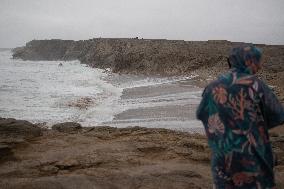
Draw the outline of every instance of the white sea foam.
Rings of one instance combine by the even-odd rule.
[[[60,61],[29,61],[15,60],[11,59],[11,51],[0,51],[0,117],[10,117],[27,120],[34,122],[45,122],[49,125],[60,122],[71,121],[79,122],[85,126],[103,125],[105,123],[110,123],[113,119],[115,115],[129,109],[176,104],[183,104],[198,98],[200,91],[187,92],[176,94],[161,94],[160,96],[121,100],[121,96],[124,89],[145,86],[151,86],[179,81],[188,79],[195,76],[185,77],[173,77],[169,78],[161,77],[151,77],[128,75],[121,75],[103,72],[105,70],[91,68],[82,64],[78,61],[70,61],[66,62]],[[75,106],[68,106],[85,98],[91,99],[92,102],[85,108],[79,108]],[[64,66],[58,66],[61,62]]]
[[[68,106],[68,104],[87,97],[94,100],[95,103],[91,105],[91,109],[96,108],[95,114],[92,120],[97,122],[104,121],[108,121],[104,115],[105,111],[99,112],[101,104],[108,105],[120,97],[122,90],[112,85],[101,79],[107,75],[102,70],[91,68],[81,64],[77,61],[64,62],[60,61],[30,61],[12,60],[10,51],[0,52],[0,116],[5,117],[11,117],[28,120],[34,122],[47,122],[51,124],[55,122],[70,121],[74,121],[85,122],[90,110],[76,108]],[[63,66],[58,65],[63,62]]]

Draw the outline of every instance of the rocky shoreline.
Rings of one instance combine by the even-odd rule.
[[[6,189],[39,188],[67,189],[72,188],[81,189],[96,188],[100,189],[127,188],[163,189],[172,188],[180,189],[184,188],[211,188],[212,184],[210,169],[210,154],[205,137],[201,135],[164,129],[154,129],[138,127],[119,128],[107,127],[95,127],[85,128],[76,123],[65,123],[54,125],[52,129],[46,129],[26,121],[0,118],[0,140],[0,188]],[[279,157],[279,164],[276,169],[278,188],[283,188],[284,164],[284,132],[275,131],[270,134],[274,150]]]
[[[105,69],[110,68],[113,72],[120,73],[126,73],[152,75],[174,76],[187,75],[194,73],[200,74],[200,79],[204,81],[210,76],[215,77],[227,69],[227,57],[229,52],[232,47],[241,43],[222,40],[200,41],[168,40],[132,39],[97,38],[94,39],[78,41],[53,39],[54,40],[34,40],[27,43],[26,46],[13,49],[13,58],[27,60],[74,60],[78,59],[81,63],[89,65],[93,67]],[[270,85],[274,86],[276,92],[284,103],[284,45],[267,45],[259,44],[255,46],[262,48],[264,55],[264,70],[258,75]]]
[[[46,129],[39,125],[20,120],[0,118],[0,188],[56,188],[96,188],[100,189],[125,188],[148,188],[178,189],[189,188],[212,188],[212,182],[210,168],[210,153],[205,136],[195,133],[182,132],[164,129],[155,129],[139,127],[116,128],[112,127],[82,127],[77,123],[65,123],[54,125],[52,129]],[[58,40],[33,40],[24,47],[13,49],[13,58],[19,58],[25,60],[78,60],[93,67],[106,69],[110,68],[113,72],[165,76],[198,74],[194,79],[197,86],[204,86],[222,72],[227,70],[226,58],[230,48],[238,43],[225,41],[189,42],[184,41],[128,39],[93,39],[84,41]],[[284,103],[284,46],[262,45],[256,45],[264,50],[266,64],[259,76],[270,84]],[[283,178],[284,174],[284,131],[283,126],[271,131],[271,139],[274,150],[278,156],[279,160],[276,172],[278,188],[284,188]]]

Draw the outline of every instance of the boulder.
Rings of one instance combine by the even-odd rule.
[[[42,135],[42,129],[37,126],[27,121],[22,120],[18,120],[10,118],[0,118],[0,162],[7,160],[11,160],[14,159],[13,154],[13,149],[17,144],[22,143],[33,138],[38,137]]]
[[[11,139],[19,141],[17,140],[21,139],[26,140],[31,139],[35,137],[41,136],[42,133],[41,128],[27,121],[22,120],[18,120],[10,118],[1,118],[0,121],[0,139],[3,140],[7,140],[11,141]]]
[[[68,133],[77,132],[81,130],[82,128],[82,127],[79,123],[73,122],[64,122],[66,123],[61,123],[53,125],[52,128],[54,130],[61,132]]]

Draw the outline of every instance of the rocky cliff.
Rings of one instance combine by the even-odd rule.
[[[215,76],[225,69],[227,69],[227,65],[226,58],[232,46],[236,45],[239,43],[226,41],[193,41],[171,40],[126,39],[111,39],[98,38],[83,41],[61,40],[54,39],[52,40],[34,40],[27,43],[25,47],[17,48],[13,50],[13,58],[19,58],[25,60],[73,60],[78,59],[82,63],[87,64],[93,67],[102,68],[111,68],[112,72],[124,73],[145,74],[150,75],[154,74],[167,75],[184,75],[192,73],[192,71],[206,70],[206,76],[210,75]],[[268,45],[256,45],[264,51],[265,59],[265,65],[261,77],[269,82],[269,84],[276,86],[276,91],[281,94],[284,100],[284,46]]]
[[[82,62],[98,68],[111,68],[115,72],[153,74],[161,74],[172,75],[189,73],[191,71],[201,66],[209,66],[217,63],[221,61],[225,61],[225,57],[232,44],[231,42],[225,41],[193,42],[166,40],[120,39],[92,39],[90,40],[82,41],[60,40],[34,40],[27,43],[25,47],[18,48],[14,49],[13,57],[25,60],[69,60],[78,59]]]
[[[13,57],[25,60],[71,60],[78,59],[83,63],[88,64],[94,67],[103,68],[111,68],[115,72],[154,74],[178,75],[188,73],[195,69],[202,67],[207,67],[222,64],[226,64],[226,58],[231,47],[237,43],[226,41],[195,41],[161,40],[127,39],[108,39],[98,38],[83,41],[61,40],[34,40],[27,43],[25,47],[17,48],[13,50]],[[280,64],[284,59],[284,46],[278,46],[258,45],[265,51],[266,55],[267,67],[272,71],[284,70]]]

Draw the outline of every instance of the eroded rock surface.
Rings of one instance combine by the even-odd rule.
[[[121,188],[125,189],[130,188],[207,188],[211,186],[209,162],[210,153],[207,147],[206,141],[204,137],[198,134],[195,135],[186,133],[172,131],[164,129],[151,129],[136,127],[119,129],[110,127],[95,127],[93,128],[83,128],[78,132],[70,134],[69,131],[43,130],[43,136],[37,138],[25,146],[20,146],[14,149],[13,148],[15,160],[8,160],[0,164],[0,187],[13,188],[80,188],[84,189],[93,188]]]
[[[163,129],[153,129],[137,127],[122,128],[104,127],[94,127],[90,128],[82,128],[75,132],[51,130],[42,130],[42,136],[37,137],[32,140],[28,141],[26,145],[19,145],[12,149],[14,159],[8,159],[0,163],[0,188],[15,189],[51,189],[68,189],[72,188],[81,189],[116,189],[130,189],[134,188],[151,189],[164,189],[211,188],[212,182],[210,168],[210,151],[208,148],[206,138],[199,134],[193,134]],[[284,151],[284,143],[283,136],[277,131],[271,134],[275,152],[279,155],[279,164],[276,168],[277,181],[279,188],[283,187],[284,165],[283,157]]]

